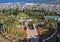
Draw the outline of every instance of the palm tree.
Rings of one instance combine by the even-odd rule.
[[[5,18],[4,23],[4,29],[8,31],[6,32],[10,32],[14,26],[16,24],[14,24],[16,20],[15,21],[15,16],[11,15],[12,16],[7,16],[9,17]]]

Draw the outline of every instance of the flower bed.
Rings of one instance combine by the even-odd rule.
[[[20,38],[20,39],[24,38],[24,33],[22,32],[10,32],[10,34],[14,37]]]
[[[4,32],[2,34],[3,36],[12,41],[18,41],[20,39],[21,41],[24,37],[24,33],[22,32],[18,33],[14,32],[11,31],[10,33]]]

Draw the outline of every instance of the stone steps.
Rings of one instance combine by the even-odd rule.
[[[30,37],[36,38],[37,34],[38,33],[34,30],[28,30],[27,33],[28,38],[32,38]]]

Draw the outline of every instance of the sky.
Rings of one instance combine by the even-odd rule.
[[[60,4],[60,0],[0,0],[0,3],[5,3],[16,2],[23,2],[34,3],[34,2],[37,3],[51,3],[56,4]]]
[[[9,2],[44,2],[42,3],[46,2],[50,2],[54,0],[0,0],[0,3]]]

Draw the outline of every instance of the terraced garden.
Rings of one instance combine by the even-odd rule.
[[[45,19],[44,16],[56,16],[56,14],[53,10],[53,12],[48,12],[41,10],[42,11],[38,11],[34,10],[36,11],[30,10],[25,10],[24,12],[20,12],[17,7],[16,10],[11,9],[9,12],[12,11],[11,13],[6,12],[9,14],[7,14],[3,12],[3,14],[0,14],[0,23],[4,25],[3,26],[2,31],[4,31],[11,34],[13,38],[14,37],[15,38],[16,37],[20,38],[20,39],[24,37],[22,36],[24,36],[22,32],[19,33],[15,32],[11,32],[16,29],[16,27],[20,22],[17,21],[20,20],[21,16],[28,18],[31,18],[35,21],[31,22],[36,24],[39,23],[43,23],[44,22],[46,26],[47,23],[47,27],[49,24],[51,27],[52,22],[55,26],[56,25],[58,21],[56,19],[56,21],[53,19]],[[4,39],[7,41],[5,42],[11,42],[9,40],[4,38],[2,35],[1,37],[0,37],[2,42],[4,42],[3,38]],[[41,31],[41,34],[44,33],[42,34],[47,33],[45,31],[49,31],[46,29]],[[56,28],[51,28],[54,29]],[[44,31],[43,33],[42,31],[43,31]],[[57,14],[57,16],[58,16],[58,15]],[[53,40],[52,39],[52,41],[53,41]],[[50,42],[51,42],[51,41],[50,40]]]

